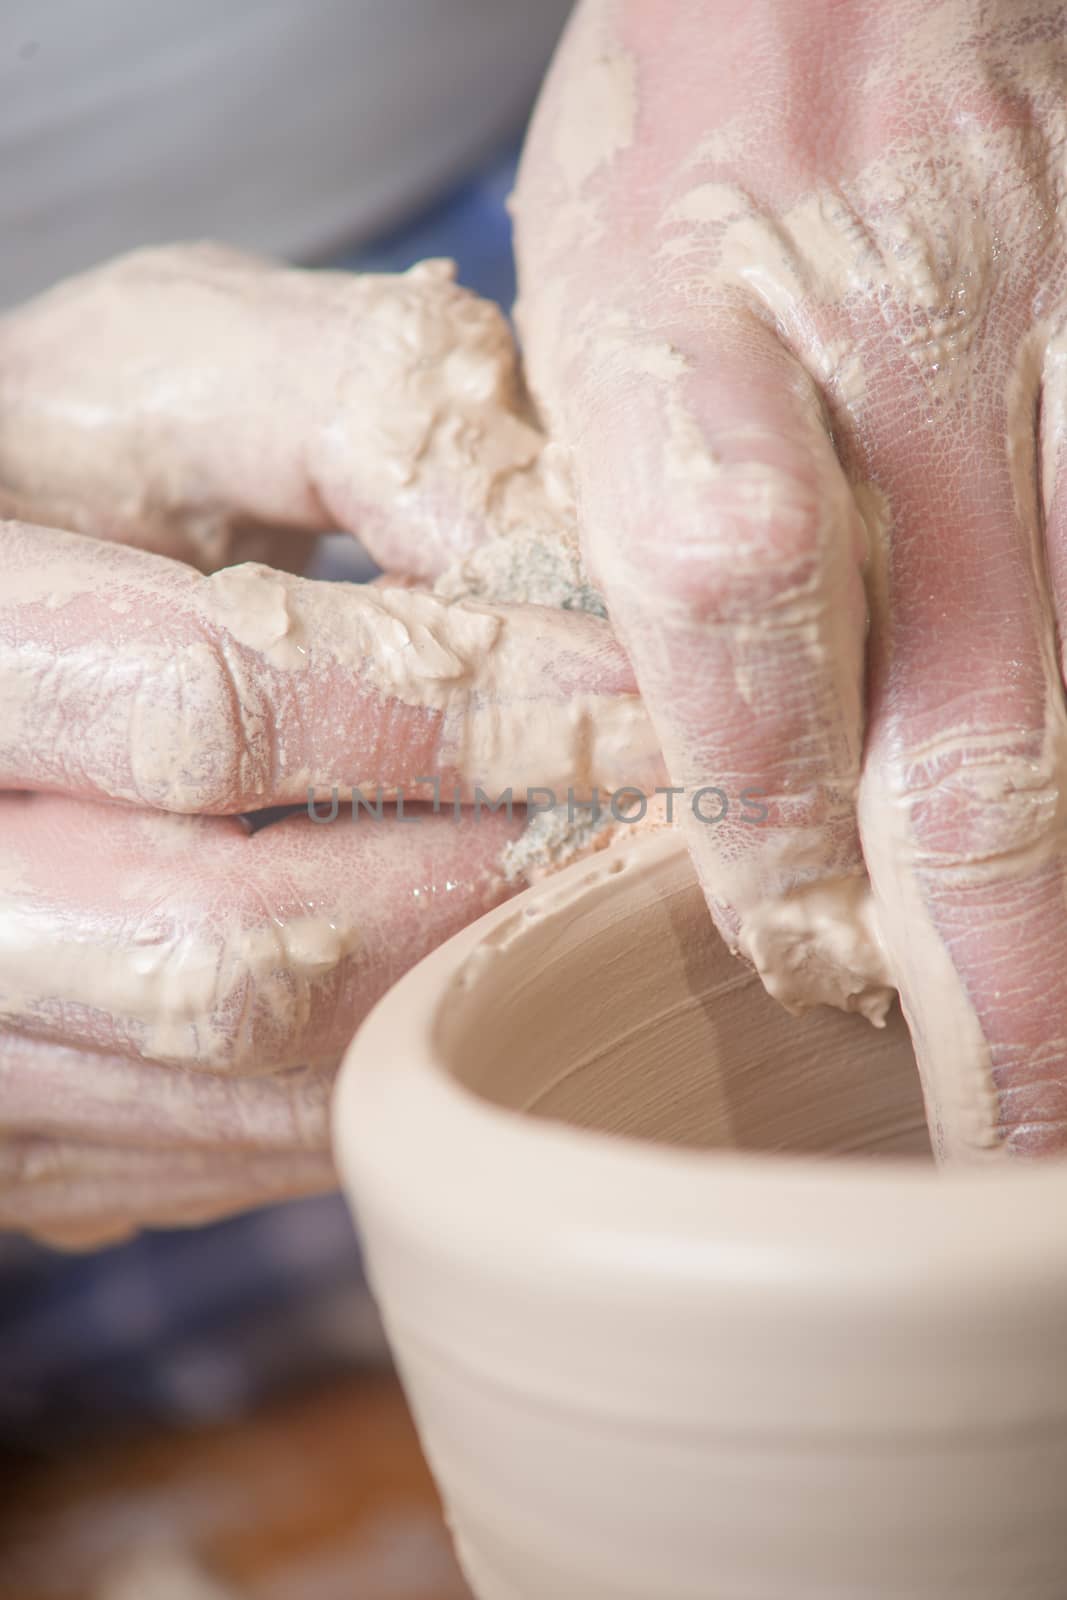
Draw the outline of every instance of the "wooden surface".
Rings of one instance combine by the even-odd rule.
[[[441,1514],[399,1387],[389,1377],[366,1377],[324,1387],[237,1424],[183,1433],[152,1434],[135,1442],[79,1450],[61,1458],[5,1466],[0,1507],[0,1600],[374,1600],[470,1600],[452,1556]]]

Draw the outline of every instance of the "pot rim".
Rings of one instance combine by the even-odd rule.
[[[332,1125],[337,1164],[360,1209],[383,1215],[413,1243],[425,1236],[429,1217],[436,1249],[474,1265],[494,1259],[500,1271],[527,1273],[533,1258],[576,1280],[591,1273],[602,1287],[610,1279],[705,1283],[709,1280],[810,1295],[813,1281],[833,1300],[836,1286],[854,1306],[857,1294],[884,1301],[923,1285],[925,1316],[938,1304],[987,1312],[1019,1293],[1067,1306],[1067,1162],[1011,1163],[947,1170],[903,1158],[822,1157],[741,1150],[702,1151],[567,1126],[492,1104],[455,1078],[435,1045],[441,1014],[458,985],[473,986],[471,956],[507,935],[521,941],[523,918],[595,892],[614,877],[622,893],[632,877],[675,867],[686,850],[678,834],[621,844],[569,867],[483,916],[421,961],[375,1005],[347,1050],[334,1094]]]

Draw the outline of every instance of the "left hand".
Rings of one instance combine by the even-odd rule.
[[[653,780],[657,752],[626,662],[602,619],[532,607],[454,603],[409,589],[507,529],[512,481],[526,494],[545,442],[524,414],[513,348],[500,315],[432,267],[390,280],[295,272],[214,248],[144,252],[65,285],[0,322],[0,511],[23,519],[0,524],[0,999],[0,1222],[65,1242],[99,1241],[143,1224],[188,1221],[332,1184],[325,1117],[331,1076],[352,1031],[385,988],[429,949],[523,884],[504,873],[503,853],[523,828],[522,813],[453,817],[451,797],[530,788]],[[301,567],[315,531],[333,524],[358,533],[401,586],[323,584],[260,565],[226,565],[249,548]],[[342,811],[329,826],[295,814],[249,834],[238,814],[328,796],[337,787]],[[348,820],[352,785],[373,799],[376,788],[425,802],[420,815]],[[433,779],[447,805],[432,816]]]

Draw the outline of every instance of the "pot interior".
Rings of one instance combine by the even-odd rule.
[[[792,1017],[767,995],[754,973],[730,955],[714,929],[686,857],[679,848],[625,848],[590,865],[585,876],[543,885],[513,901],[512,914],[484,939],[466,963],[439,1010],[435,1043],[446,1070],[471,1092],[499,1107],[608,1134],[698,1149],[931,1158],[919,1080],[906,1028],[897,1008],[880,1031],[861,1018],[822,1007],[803,1018]]]

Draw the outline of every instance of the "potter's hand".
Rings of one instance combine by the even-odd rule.
[[[67,282],[0,319],[0,516],[87,533],[181,558],[205,571],[251,556],[284,554],[289,567],[305,552],[307,538],[327,528],[356,529],[381,566],[428,580],[508,520],[520,484],[540,475],[544,439],[525,414],[511,336],[499,309],[456,286],[450,262],[434,261],[393,276],[295,271],[217,244],[140,250]]]
[[[0,982],[0,1223],[67,1240],[95,1240],[143,1223],[190,1220],[331,1183],[324,1115],[331,1073],[362,1013],[409,964],[509,892],[501,859],[523,821],[495,815],[351,816],[346,797],[357,784],[374,807],[378,794],[497,800],[504,790],[630,781],[656,750],[625,659],[597,617],[447,601],[406,586],[500,536],[536,483],[544,440],[522,415],[513,354],[500,317],[432,268],[392,281],[301,275],[211,249],[141,254],[64,287],[0,324],[0,499],[3,511],[35,520],[0,523],[0,789]],[[355,529],[400,575],[393,586],[324,585],[253,564],[205,574],[171,555],[215,567],[250,533],[299,565],[301,533],[332,523]],[[234,813],[305,801],[309,788],[341,810],[330,824],[297,814],[249,836]]]
[[[352,821],[348,812],[319,827],[298,813],[249,835],[236,818],[181,818],[47,794],[0,794],[0,1226],[25,1229],[59,1243],[95,1244],[141,1225],[193,1222],[251,1205],[333,1187],[326,1117],[333,1073],[352,1033],[370,1006],[421,956],[510,893],[500,859],[522,827],[521,817],[486,816],[476,826],[410,807],[407,820]]]
[[[1060,467],[1067,412],[1064,149],[1067,132],[1067,33],[1059,0],[954,4],[692,0],[665,11],[655,0],[590,0],[580,8],[550,76],[525,155],[517,205],[523,327],[534,389],[561,440],[573,447],[589,562],[632,659],[676,785],[717,784],[733,804],[724,822],[707,826],[682,807],[696,864],[720,928],[790,1007],[825,1000],[878,1015],[898,982],[921,1060],[935,1139],[946,1154],[1041,1153],[1067,1144],[1067,914],[1065,892],[1067,733],[1060,649],[1067,595],[1067,527]],[[770,814],[762,826],[742,820],[735,799],[748,786],[765,792]]]
[[[550,543],[574,515],[552,482],[544,436],[527,417],[511,336],[498,309],[454,285],[448,263],[427,263],[396,277],[296,272],[213,245],[140,252],[68,283],[0,320],[0,514],[25,520],[0,525],[0,788],[48,789],[183,812],[231,813],[304,800],[308,791],[373,781],[411,793],[424,775],[470,798],[475,787],[651,782],[655,746],[626,662],[605,622],[588,614],[451,602],[406,586],[451,573],[486,546],[540,529]],[[253,540],[298,566],[313,532],[332,525],[353,531],[398,579],[367,587],[309,581],[256,564],[228,565]]]

